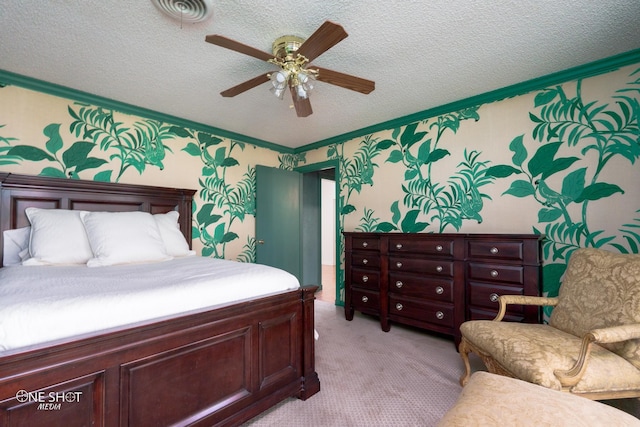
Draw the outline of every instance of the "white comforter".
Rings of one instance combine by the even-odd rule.
[[[262,265],[191,256],[158,263],[91,268],[84,266],[46,266],[12,267],[0,269],[0,352],[25,346],[107,329],[132,323],[253,298],[298,288],[300,283],[294,276],[282,270]]]

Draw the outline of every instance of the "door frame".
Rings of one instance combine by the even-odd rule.
[[[344,289],[344,281],[342,277],[338,277],[339,272],[342,272],[342,268],[341,258],[343,251],[343,245],[341,229],[342,226],[340,214],[341,210],[340,195],[340,162],[338,158],[310,164],[294,168],[293,170],[302,174],[316,172],[326,169],[334,169],[335,187],[335,235],[336,249],[335,260],[336,270],[335,305],[340,306],[344,306],[344,299],[341,299],[339,290],[340,288]]]

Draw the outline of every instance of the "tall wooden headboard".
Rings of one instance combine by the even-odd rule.
[[[191,246],[192,208],[192,199],[196,190],[90,181],[24,175],[0,172],[0,260],[3,260],[3,231],[28,226],[29,223],[24,211],[28,207],[35,207],[47,209],[66,209],[96,211],[142,211],[154,214],[168,212],[174,210],[179,212],[179,223],[182,232]]]

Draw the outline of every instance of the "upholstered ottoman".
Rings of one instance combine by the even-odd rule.
[[[477,426],[580,426],[640,426],[640,420],[627,413],[602,403],[515,379],[481,371],[473,374],[467,384],[463,389],[457,402],[443,417],[437,426],[458,426],[462,427]]]

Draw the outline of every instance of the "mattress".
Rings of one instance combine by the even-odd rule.
[[[91,268],[83,265],[71,266],[20,266],[0,269],[0,353],[23,347],[105,330],[130,324],[206,308],[213,308],[268,295],[297,289],[299,285],[297,278],[288,272],[268,266],[194,256],[162,262]]]

